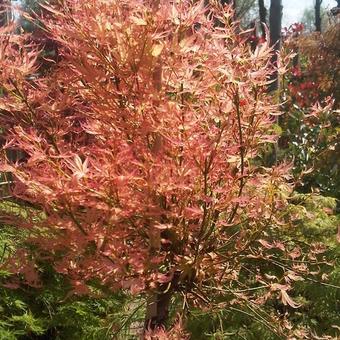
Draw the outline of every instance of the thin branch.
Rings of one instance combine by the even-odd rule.
[[[240,197],[242,193],[245,182],[244,181],[244,160],[245,156],[244,153],[245,149],[243,143],[243,135],[241,117],[240,105],[240,101],[238,89],[237,89],[235,94],[234,97],[234,104],[236,108],[238,127],[238,131],[240,147],[240,156],[241,162],[240,166],[241,166],[240,172],[241,172],[240,180],[240,184],[239,188],[238,197]],[[239,202],[237,202],[232,211],[230,216],[228,220],[228,224],[230,224],[233,220],[236,214],[239,207]]]

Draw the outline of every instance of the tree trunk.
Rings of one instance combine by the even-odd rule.
[[[265,38],[266,30],[265,31],[265,26],[267,23],[267,10],[264,4],[264,0],[259,0],[258,2],[259,10],[259,14],[261,26],[261,32],[262,38]]]
[[[273,67],[275,68],[277,67],[278,53],[280,49],[281,30],[282,12],[282,0],[271,0],[270,11],[269,21],[270,25],[270,44],[273,48],[273,54],[271,60]],[[279,85],[278,82],[278,72],[275,70],[273,73],[271,78],[272,82],[269,87],[269,91],[273,91],[277,90]]]
[[[169,310],[172,293],[172,291],[170,290],[165,293],[157,293],[153,294],[148,297],[146,312],[145,322],[144,329],[147,330],[147,329],[154,330],[161,327],[164,327],[169,315]]]
[[[144,331],[148,330],[146,329],[155,330],[161,327],[165,327],[168,320],[169,314],[169,310],[171,306],[171,299],[175,291],[179,281],[180,277],[179,272],[175,272],[171,281],[171,282],[159,285],[157,292],[151,292],[147,300],[146,317],[145,315]]]
[[[315,0],[315,27],[317,32],[321,32],[321,6],[322,0]]]

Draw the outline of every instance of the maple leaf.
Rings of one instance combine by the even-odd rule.
[[[288,294],[285,290],[282,290],[280,291],[282,303],[285,305],[288,305],[293,308],[298,308],[302,305],[297,303],[288,295]]]
[[[84,163],[78,155],[75,155],[73,161],[69,161],[67,162],[69,167],[72,171],[73,175],[74,176],[78,179],[85,177],[88,172],[88,159],[87,157],[84,161]]]
[[[271,289],[274,290],[278,290],[280,293],[281,300],[284,305],[288,305],[293,308],[298,308],[302,305],[296,303],[288,294],[287,291],[291,288],[287,285],[283,285],[275,283],[273,284],[271,284]]]

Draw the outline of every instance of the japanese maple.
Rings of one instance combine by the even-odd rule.
[[[55,41],[60,61],[43,74],[39,71],[40,49],[33,44],[29,35],[12,35],[10,26],[1,30],[0,47],[1,125],[4,129],[5,149],[20,150],[23,155],[17,162],[10,162],[3,151],[1,170],[11,174],[13,179],[11,196],[27,206],[27,214],[5,215],[5,222],[25,229],[35,247],[35,257],[49,259],[57,271],[71,278],[76,293],[89,293],[88,284],[94,279],[113,290],[129,289],[134,294],[140,293],[149,296],[147,323],[152,327],[164,324],[171,299],[174,294],[182,296],[185,305],[209,304],[203,293],[238,284],[241,256],[256,244],[253,256],[258,256],[259,240],[268,227],[277,224],[277,213],[285,202],[279,190],[287,190],[288,166],[266,168],[259,166],[259,151],[265,143],[275,142],[276,138],[272,125],[278,110],[267,93],[268,80],[272,69],[270,64],[271,52],[266,42],[252,51],[246,37],[232,20],[232,11],[213,1],[207,6],[205,1],[68,0],[47,8],[41,21],[48,38]],[[8,264],[22,271],[30,284],[38,284],[38,279],[23,252]],[[267,285],[270,289],[287,295],[287,286]]]

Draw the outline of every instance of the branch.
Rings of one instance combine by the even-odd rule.
[[[245,149],[243,143],[243,135],[241,121],[240,101],[238,89],[237,88],[234,98],[234,104],[236,108],[238,127],[238,131],[240,147],[241,169],[240,185],[238,195],[238,197],[240,197],[242,193],[245,182],[244,181],[244,153]],[[239,203],[237,202],[228,220],[228,224],[230,224],[233,220],[235,216],[239,206]]]

